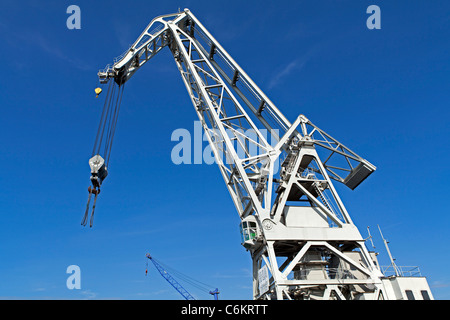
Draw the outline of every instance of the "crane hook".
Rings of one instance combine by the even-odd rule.
[[[89,186],[88,189],[89,195],[85,213],[81,223],[84,226],[86,226],[89,212],[89,207],[91,199],[92,194],[96,195],[95,196],[91,214],[90,223],[90,227],[94,226],[93,225],[93,220],[97,197],[100,192],[100,187],[102,182],[108,174],[104,159],[99,155],[94,155],[89,161],[89,165],[91,168],[91,175],[90,179],[93,187]]]

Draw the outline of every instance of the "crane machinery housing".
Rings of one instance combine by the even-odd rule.
[[[100,82],[109,86],[93,152],[90,160],[92,188],[89,186],[89,198],[83,224],[87,223],[90,195],[95,194],[94,206],[102,183],[108,173],[107,168],[124,86],[140,68],[166,47],[171,51],[181,76],[241,221],[240,226],[242,244],[251,255],[253,267],[253,299],[299,300],[306,299],[409,299],[412,291],[415,299],[433,298],[425,277],[406,277],[399,274],[389,278],[383,274],[374,253],[368,251],[363,238],[346,209],[333,184],[336,180],[353,190],[375,171],[376,167],[311,122],[306,116],[300,115],[291,123],[208,31],[188,8],[183,11],[154,18],[130,48],[110,65],[98,72]],[[261,129],[267,130],[275,143],[271,143]],[[94,207],[90,218],[92,227]]]

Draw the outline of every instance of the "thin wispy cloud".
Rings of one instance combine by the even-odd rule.
[[[271,89],[282,83],[285,78],[296,72],[297,73],[301,71],[309,60],[320,50],[323,50],[326,45],[325,42],[321,42],[312,47],[299,57],[293,60],[283,67],[281,69],[275,76],[274,75],[268,85],[268,88]]]
[[[450,283],[447,282],[435,281],[429,286],[432,288],[446,288],[450,287]]]
[[[93,69],[88,66],[85,62],[78,58],[70,56],[65,53],[57,46],[51,43],[45,38],[40,34],[35,34],[30,38],[31,43],[35,45],[43,51],[49,54],[58,59],[66,62],[70,64],[76,68],[82,70],[88,70]]]
[[[290,76],[294,73],[299,73],[312,58],[322,52],[329,50],[345,35],[340,35],[333,38],[326,39],[322,41],[318,42],[312,46],[302,55],[292,60],[283,66],[279,68],[279,71],[272,78],[268,85],[268,89],[272,89],[282,83],[284,79]]]
[[[90,66],[84,61],[79,58],[65,52],[55,43],[52,42],[41,33],[37,32],[34,30],[21,30],[20,32],[14,28],[12,28],[5,23],[0,22],[0,33],[6,35],[5,39],[9,45],[16,47],[30,46],[47,54],[54,58],[65,62],[80,70],[85,71],[95,69],[91,66]],[[14,64],[19,68],[24,68],[25,64],[18,61]]]
[[[133,34],[130,29],[129,25],[124,25],[118,22],[117,21],[114,25],[114,31],[118,40],[119,44],[123,51],[125,51],[129,49],[133,44],[135,40],[140,34]],[[121,51],[118,55],[122,54],[122,52]]]
[[[277,74],[272,78],[268,85],[268,88],[271,89],[281,83],[282,79],[288,76],[294,72],[297,72],[301,70],[304,66],[307,61],[307,59],[299,58],[292,61],[287,65]]]
[[[84,297],[85,300],[89,300],[94,299],[97,297],[97,293],[91,291],[91,290],[88,289],[86,290],[81,291],[81,293]]]

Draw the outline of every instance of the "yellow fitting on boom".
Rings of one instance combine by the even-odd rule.
[[[95,89],[96,97],[97,99],[99,95],[102,91],[102,89],[98,87],[98,88]]]

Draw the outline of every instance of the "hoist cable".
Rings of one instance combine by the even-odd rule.
[[[93,149],[91,157],[95,155],[97,147],[98,141],[102,127],[103,119],[105,115],[105,112],[107,108],[107,104],[109,99],[110,94],[112,85],[112,82],[110,82],[110,84],[108,87],[108,89],[104,104],[101,117],[100,122],[97,133]]]
[[[92,194],[91,189],[89,189],[89,193],[87,205],[85,213],[83,219],[81,223],[81,225],[85,226],[87,222],[88,213],[89,209],[89,206]]]
[[[103,156],[105,160],[105,165],[108,166],[115,132],[117,125],[123,94],[124,88],[124,84],[116,86],[115,82],[111,81],[109,86],[104,105],[93,149],[92,156],[99,154],[102,149],[103,153]]]
[[[114,111],[111,115],[111,116],[108,128],[108,132],[105,144],[105,155],[106,165],[108,165],[110,152],[111,151],[112,143],[116,127],[119,112],[120,108],[121,98],[123,91],[123,86],[122,88],[119,86],[115,103]]]
[[[103,123],[100,124],[101,127],[102,125],[102,132],[100,136],[100,140],[98,145],[97,154],[99,154],[103,139],[104,135],[105,128],[109,118],[109,114],[111,109],[111,101],[113,101],[113,98],[115,94],[115,85],[113,84],[112,92],[111,93],[109,97],[107,106],[106,115]]]
[[[90,221],[90,227],[94,226],[93,225],[93,221],[95,208],[97,199],[98,193],[96,193],[94,199],[94,203],[92,209]]]
[[[113,94],[112,99],[111,99],[114,106],[113,108],[110,108],[111,114],[107,122],[107,135],[105,140],[104,153],[105,158],[107,155],[109,143],[109,140],[111,135],[111,131],[112,123],[114,119],[115,115],[117,111],[117,106],[120,90],[120,85],[118,90],[117,97],[115,97],[115,91]]]
[[[120,111],[121,103],[123,95],[124,88],[124,84],[121,85],[122,89],[120,92],[120,88],[119,86],[118,99],[118,104],[116,105],[116,109],[114,117],[112,124],[113,124],[112,130],[109,143],[107,159],[106,160],[106,166],[108,167],[110,155],[111,155],[111,151],[114,137],[117,125],[118,117]],[[120,100],[119,98],[120,95]]]

